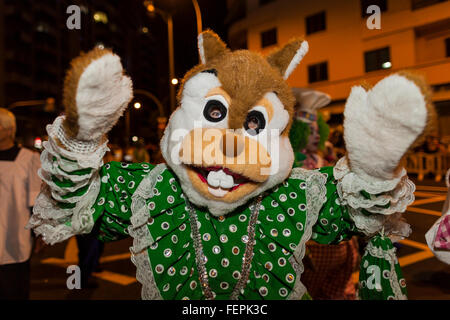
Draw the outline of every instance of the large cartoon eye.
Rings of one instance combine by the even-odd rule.
[[[264,116],[261,112],[255,110],[251,110],[247,115],[244,125],[245,130],[251,135],[256,135],[265,128],[266,122]]]
[[[203,112],[204,117],[209,121],[214,122],[218,122],[222,120],[226,117],[227,112],[227,108],[225,107],[223,103],[217,100],[209,100],[206,105]]]

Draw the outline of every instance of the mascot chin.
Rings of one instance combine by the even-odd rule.
[[[411,228],[401,218],[401,214],[414,199],[414,187],[400,164],[403,157],[425,134],[433,115],[428,90],[420,78],[407,74],[392,74],[371,88],[353,87],[346,103],[344,124],[347,153],[334,167],[325,167],[317,170],[293,169],[294,155],[288,136],[294,114],[295,99],[286,81],[308,51],[308,43],[296,38],[266,57],[244,50],[230,51],[214,32],[206,30],[197,38],[201,63],[187,73],[182,82],[178,96],[179,106],[171,116],[161,142],[161,152],[167,164],[152,165],[148,163],[130,164],[115,162],[104,164],[102,160],[107,148],[106,134],[115,125],[132,98],[132,84],[122,68],[119,57],[108,50],[95,49],[73,60],[65,79],[63,101],[66,112],[47,127],[49,138],[44,144],[39,174],[45,184],[38,198],[28,225],[48,243],[54,244],[77,234],[94,233],[104,242],[133,236],[132,259],[137,268],[137,278],[142,284],[142,299],[306,299],[310,296],[301,281],[306,241],[311,240],[323,244],[336,244],[359,233],[370,239],[361,263],[359,296],[363,299],[406,299],[406,286],[391,241],[408,236]]]

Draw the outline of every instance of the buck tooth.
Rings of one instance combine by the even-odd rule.
[[[220,180],[218,176],[215,171],[211,171],[208,173],[207,180],[208,184],[213,187],[219,187],[220,184]]]
[[[232,176],[225,173],[221,180],[221,184],[220,184],[222,188],[226,188],[227,189],[232,188],[234,184],[234,180]]]
[[[228,192],[228,190],[226,190],[219,188],[215,189],[210,187],[208,187],[208,191],[213,195],[219,198],[221,198],[225,196]]]
[[[217,171],[210,171],[207,177],[207,181],[210,186],[215,188],[220,187],[224,189],[229,189],[233,187],[234,185],[234,181],[233,176],[226,174],[223,170],[219,170]]]

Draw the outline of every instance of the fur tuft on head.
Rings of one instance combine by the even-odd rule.
[[[299,39],[294,39],[289,42],[283,48],[277,49],[267,57],[267,60],[271,66],[277,69],[283,77],[284,81],[288,78],[309,50],[309,46],[307,41]]]
[[[217,34],[210,30],[203,31],[198,37],[198,46],[201,63],[205,64],[216,58],[218,58],[224,54],[230,51],[226,46],[224,42],[219,38]]]

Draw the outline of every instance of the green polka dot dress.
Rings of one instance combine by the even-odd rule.
[[[195,259],[195,251],[192,235],[187,204],[177,181],[170,170],[165,170],[157,177],[153,196],[145,201],[149,211],[147,227],[154,242],[146,249],[153,268],[153,274],[161,295],[165,299],[204,299]],[[250,270],[249,280],[238,299],[286,299],[292,291],[297,275],[290,261],[304,233],[306,218],[305,211],[301,211],[298,205],[289,204],[293,198],[306,202],[304,192],[294,192],[295,186],[289,188],[287,182],[285,187],[281,188],[264,198],[261,203],[258,219],[256,224],[254,254]],[[197,224],[205,257],[210,287],[217,299],[228,299],[241,276],[242,258],[249,238],[247,230],[251,213],[248,206],[225,216],[215,217],[203,209],[194,207],[197,218]]]
[[[216,217],[203,208],[197,207],[187,202],[177,178],[171,170],[164,166],[157,170],[151,164],[126,164],[112,162],[105,165],[100,172],[101,188],[93,209],[93,218],[99,225],[99,238],[105,241],[117,240],[132,235],[134,239],[134,255],[145,255],[145,262],[135,263],[145,276],[138,277],[145,287],[150,287],[155,297],[166,299],[205,299],[199,274],[189,212],[191,207],[196,217],[209,285],[215,299],[229,299],[241,276],[243,257],[249,237],[248,229],[251,215],[250,205],[241,207],[224,216]],[[300,280],[303,269],[302,261],[304,254],[306,241],[310,239],[320,243],[332,244],[350,238],[356,231],[345,206],[341,205],[337,192],[332,167],[309,173],[320,176],[316,186],[310,180],[293,175],[281,184],[263,194],[255,227],[255,238],[248,279],[236,298],[243,300],[309,299],[308,295]]]

